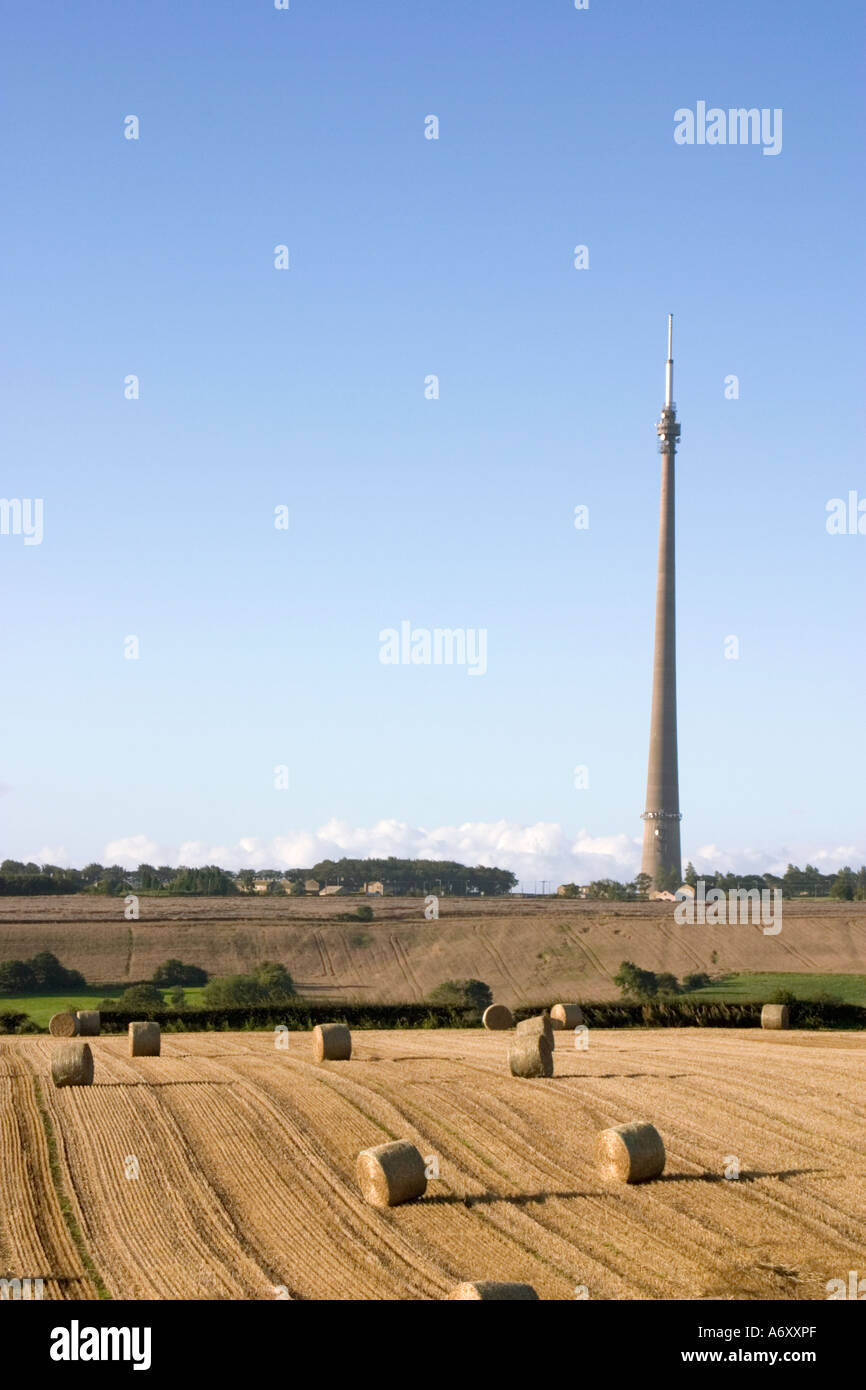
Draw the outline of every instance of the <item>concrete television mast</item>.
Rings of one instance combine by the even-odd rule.
[[[675,889],[682,880],[678,775],[676,685],[675,540],[675,455],[681,431],[673,398],[672,315],[668,319],[668,346],[665,401],[657,428],[661,457],[661,493],[650,743],[641,871],[651,877],[653,889],[670,885],[665,881],[676,877]]]

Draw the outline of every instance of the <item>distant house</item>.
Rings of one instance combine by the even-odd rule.
[[[678,900],[675,894],[666,890],[656,891],[650,893],[649,898],[653,901],[663,901],[674,902]]]
[[[682,901],[685,898],[696,898],[695,888],[688,884],[683,883],[679,888],[675,896]]]
[[[309,879],[304,882],[304,890],[308,893],[319,893],[321,885],[315,879]]]
[[[284,879],[280,880],[265,878],[258,878],[254,880],[254,891],[258,893],[263,893],[279,891],[284,893],[288,891],[289,887],[289,881]]]
[[[379,881],[365,883],[363,890],[365,894],[372,895],[385,896],[384,884]]]
[[[331,896],[341,894],[343,891],[343,885],[330,885],[321,889],[319,893],[320,896]]]

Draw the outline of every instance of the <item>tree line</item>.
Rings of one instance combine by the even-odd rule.
[[[221,896],[253,891],[256,879],[265,880],[273,892],[285,892],[284,883],[289,884],[289,891],[302,894],[306,880],[315,880],[321,885],[340,885],[344,892],[361,892],[366,882],[381,882],[386,893],[399,895],[504,895],[516,887],[517,879],[511,871],[483,866],[468,867],[454,862],[392,858],[383,859],[359,859],[321,860],[310,868],[230,871],[214,865],[195,868],[140,864],[136,870],[91,863],[80,869],[6,859],[0,863],[0,895],[26,895],[95,892],[116,895],[128,893]]]
[[[696,889],[699,877],[705,883],[706,889],[717,888],[725,892],[737,889],[781,890],[784,896],[790,898],[805,896],[847,901],[866,901],[866,865],[855,872],[849,865],[833,873],[823,874],[815,867],[807,864],[804,870],[790,863],[783,875],[726,873],[719,871],[699,874],[690,862],[683,876],[684,883]],[[649,874],[639,874],[631,882],[621,882],[611,879],[596,880],[582,888],[575,884],[563,885],[563,896],[605,901],[625,901],[646,899],[653,885]],[[673,882],[669,874],[664,883],[655,885],[675,892],[681,885],[679,881]]]
[[[346,893],[361,892],[365,883],[380,881],[388,895],[421,896],[431,893],[441,896],[504,896],[516,888],[517,878],[511,871],[483,866],[470,867],[454,862],[393,858],[322,860],[307,869],[227,870],[215,865],[200,867],[139,865],[136,871],[93,863],[79,869],[5,859],[0,864],[0,895],[68,894],[88,891],[120,896],[127,893],[218,896],[253,892],[256,879],[266,881],[270,892],[303,895],[305,881],[312,879],[323,885],[340,885]],[[700,874],[708,889],[781,889],[785,897],[824,897],[836,900],[866,901],[866,865],[856,871],[849,866],[826,875],[809,863],[802,869],[790,863],[782,875],[713,872]],[[561,896],[604,901],[646,900],[653,885],[649,875],[639,874],[629,882],[599,879],[583,887],[574,883],[562,885]],[[683,882],[695,887],[699,876],[691,863],[687,864]],[[681,884],[670,874],[655,886],[675,891]]]

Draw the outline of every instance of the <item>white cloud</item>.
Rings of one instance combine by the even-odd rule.
[[[33,854],[27,855],[25,861],[40,864],[49,864],[64,868],[69,867],[77,867],[64,846],[49,846],[45,845]]]
[[[823,873],[832,873],[847,865],[857,868],[866,862],[866,844],[816,848],[813,844],[796,843],[792,845],[760,850],[745,848],[724,849],[714,844],[703,846],[690,853],[689,857],[699,873],[711,874],[716,869],[725,872],[745,872],[783,874],[790,862],[802,868],[809,862]]]
[[[135,867],[140,863],[170,863],[181,862],[175,859],[167,860],[160,858],[160,850],[157,843],[142,834],[116,839],[105,846],[101,861],[105,865],[119,865],[123,867]]]
[[[554,821],[524,825],[503,820],[426,828],[389,818],[364,828],[333,817],[316,830],[298,829],[268,840],[246,835],[233,844],[191,840],[176,846],[162,845],[142,833],[116,839],[105,847],[101,862],[135,868],[140,863],[198,866],[215,863],[230,869],[308,867],[322,859],[389,857],[439,859],[511,869],[529,891],[543,882],[554,888],[561,882],[585,883],[598,878],[632,879],[640,868],[641,839],[625,835],[595,836],[583,828],[575,834]],[[846,846],[833,848],[796,845],[769,850],[733,849],[707,844],[687,854],[699,872],[727,870],[783,872],[788,862],[815,864],[828,873],[847,863],[857,867],[866,861],[866,847]],[[38,862],[69,862],[64,850],[43,850]]]

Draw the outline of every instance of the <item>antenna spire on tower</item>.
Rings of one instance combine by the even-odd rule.
[[[673,404],[673,369],[672,346],[672,324],[673,316],[671,312],[668,317],[668,351],[666,369],[666,397],[665,404],[666,408],[672,408]]]

